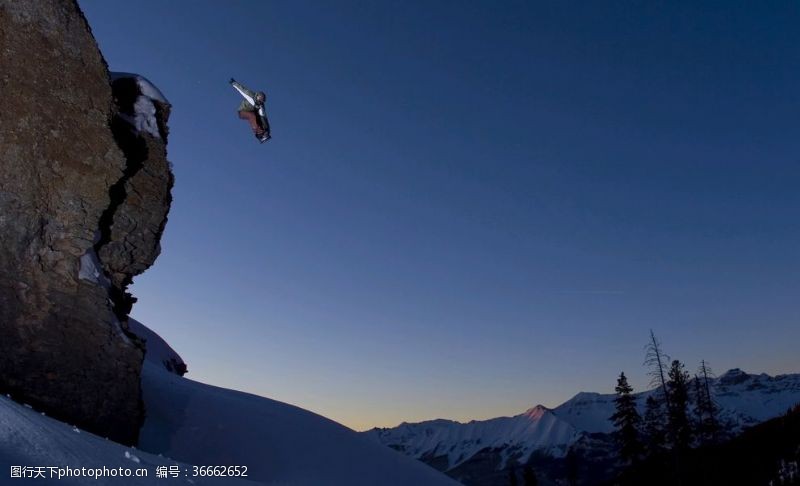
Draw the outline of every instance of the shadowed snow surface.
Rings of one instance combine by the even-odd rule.
[[[191,478],[155,479],[156,467],[180,464],[175,461],[118,444],[45,416],[2,395],[0,399],[0,484],[51,485],[57,484],[66,486],[89,485],[104,486],[169,484],[178,485],[196,485],[243,486],[257,484],[243,479],[195,477]],[[91,477],[52,479],[11,478],[10,471],[11,466],[25,466],[29,467],[48,466],[78,468],[148,468],[148,478],[124,477],[111,477],[95,479]],[[191,467],[180,463],[181,470],[191,471]]]
[[[456,483],[432,468],[373,441],[337,423],[297,407],[257,396],[203,384],[164,372],[154,364],[145,362],[143,376],[143,385],[147,416],[141,437],[141,448],[195,464],[247,465],[252,479],[270,484],[303,485],[447,485]]]

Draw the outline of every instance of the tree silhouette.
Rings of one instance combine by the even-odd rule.
[[[650,385],[661,389],[663,394],[664,400],[669,409],[671,400],[670,392],[667,386],[666,377],[667,363],[670,358],[663,352],[660,341],[656,337],[652,329],[650,331],[650,339],[648,343],[645,347],[646,353],[644,364],[651,369],[648,373],[651,378]]]
[[[517,476],[516,472],[516,468],[512,466],[509,470],[509,474],[508,481],[509,486],[518,486]]]
[[[707,363],[703,360],[695,378],[695,394],[696,412],[698,419],[697,427],[699,440],[704,444],[717,442],[719,438],[720,428],[718,417],[719,408],[715,402],[710,392],[709,377],[713,377],[713,373]]]
[[[567,453],[565,459],[565,469],[567,484],[570,486],[576,486],[578,483],[580,472],[580,459],[577,452],[574,448],[570,448]]]
[[[633,389],[628,383],[627,379],[623,371],[619,377],[615,389],[617,396],[615,400],[616,411],[610,418],[613,422],[616,428],[615,438],[620,448],[620,457],[626,463],[631,463],[639,457],[642,448],[639,436],[640,434],[639,429],[641,422],[641,418],[636,407],[636,400],[632,393]]]
[[[671,401],[667,403],[668,415],[668,429],[670,442],[673,448],[677,451],[683,451],[689,449],[691,442],[691,428],[687,413],[687,409],[689,402],[688,384],[689,380],[689,375],[684,369],[684,365],[678,360],[673,360],[668,374],[669,378],[668,387]]]
[[[644,419],[643,420],[643,431],[645,438],[645,446],[646,456],[651,457],[660,454],[664,450],[666,443],[664,416],[664,405],[662,401],[658,399],[656,395],[652,394],[646,399]]]
[[[523,482],[524,486],[538,486],[538,480],[536,475],[533,469],[530,465],[526,465],[523,470]]]

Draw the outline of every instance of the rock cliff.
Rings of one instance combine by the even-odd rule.
[[[107,66],[75,0],[39,0],[32,2],[0,0],[0,92],[3,96],[3,108],[0,112],[0,391],[70,423],[126,444],[135,444],[144,415],[140,381],[145,344],[128,330],[127,315],[134,300],[125,290],[134,277],[152,265],[160,250],[159,244],[171,200],[172,175],[166,157],[166,123],[170,107],[163,98],[148,105],[158,130],[140,130],[133,121],[141,107],[142,85],[129,76],[115,80],[113,89]]]

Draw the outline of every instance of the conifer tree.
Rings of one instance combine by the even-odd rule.
[[[613,422],[616,428],[615,438],[619,446],[621,459],[627,464],[636,460],[640,454],[642,448],[639,436],[640,434],[639,428],[641,423],[641,418],[636,407],[636,400],[632,393],[633,389],[628,383],[627,379],[623,371],[619,377],[615,390],[617,394],[615,401],[616,412],[610,418]]]
[[[696,432],[695,438],[699,445],[706,444],[706,439],[703,428],[704,418],[704,410],[705,406],[704,401],[704,395],[701,381],[698,375],[695,375],[692,381],[693,383],[693,397],[695,406],[693,410],[694,414],[693,427]]]
[[[578,452],[574,448],[570,448],[567,453],[565,459],[565,469],[567,484],[570,486],[577,486],[579,480],[580,470],[580,460]]]
[[[676,451],[682,451],[688,449],[691,443],[691,428],[687,413],[687,409],[689,402],[689,395],[688,391],[689,381],[689,374],[684,370],[684,366],[679,360],[673,360],[668,375],[669,379],[668,386],[670,400],[667,404],[668,414],[668,425],[669,439],[672,446]]]
[[[646,400],[644,417],[643,422],[643,432],[645,439],[645,450],[648,457],[660,454],[663,450],[666,442],[664,417],[665,415],[663,404],[653,393]]]
[[[517,486],[518,484],[516,470],[516,468],[512,466],[509,470],[509,486]]]
[[[538,486],[538,479],[533,469],[530,465],[526,465],[523,470],[523,482],[524,486]]]
[[[703,360],[695,378],[695,397],[696,411],[698,420],[697,427],[699,440],[703,443],[713,443],[717,441],[719,436],[720,428],[718,417],[719,410],[710,392],[709,377],[713,377],[713,373],[707,363]]]

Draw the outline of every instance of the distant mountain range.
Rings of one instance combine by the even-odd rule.
[[[429,464],[468,484],[508,484],[508,468],[530,463],[541,470],[556,475],[564,473],[564,458],[571,449],[581,449],[587,456],[587,448],[601,462],[609,457],[602,450],[612,448],[609,434],[614,429],[609,417],[614,413],[614,395],[582,392],[552,410],[538,405],[519,415],[465,423],[442,419],[413,423],[403,423],[393,428],[376,428],[362,433],[370,438]],[[720,419],[730,433],[734,433],[782,414],[800,402],[800,373],[774,376],[748,374],[739,369],[733,369],[710,381],[713,398],[720,408]],[[658,391],[654,389],[636,394],[638,407],[643,413],[646,397]]]

